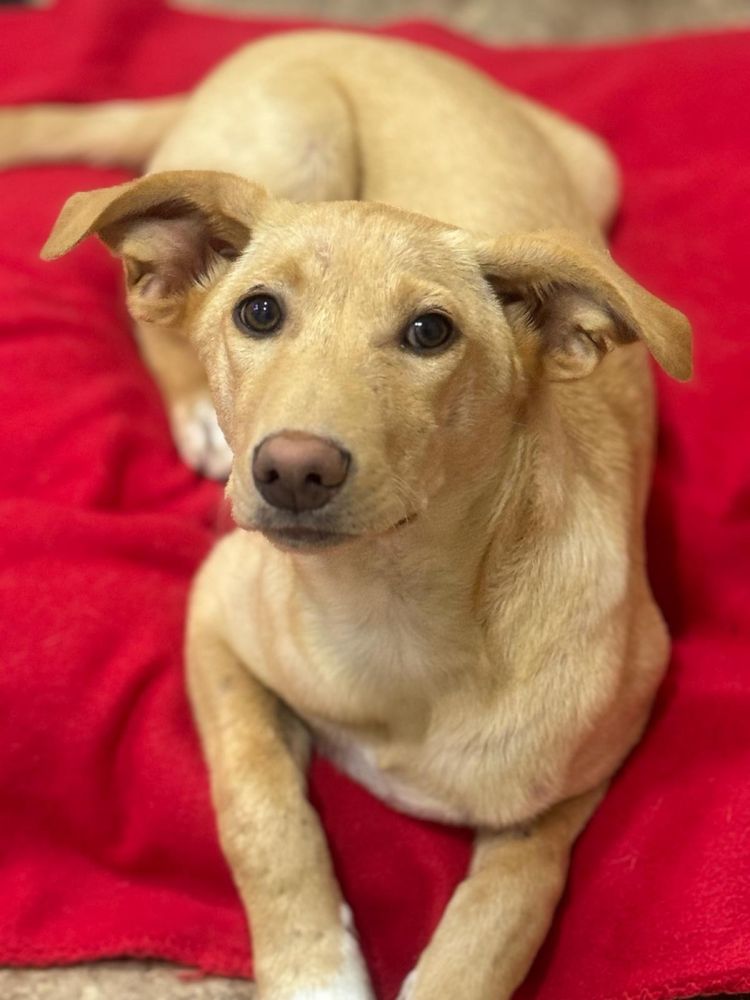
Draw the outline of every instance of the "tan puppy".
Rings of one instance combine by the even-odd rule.
[[[690,376],[690,330],[685,318],[649,295],[611,262],[599,234],[616,201],[616,172],[598,140],[442,56],[396,42],[322,32],[275,37],[241,51],[217,70],[187,102],[119,107],[120,125],[101,158],[127,153],[130,119],[142,157],[170,121],[144,180],[71,198],[44,251],[52,258],[95,232],[125,261],[129,306],[173,406],[194,407],[203,389],[182,337],[187,334],[208,374],[219,422],[235,456],[228,488],[239,529],[218,544],[197,578],[190,609],[187,648],[190,692],[209,765],[222,842],[252,924],[259,995],[264,1000],[361,1000],[373,996],[317,818],[305,797],[305,766],[312,741],[376,794],[412,814],[479,827],[475,860],[400,996],[412,1000],[508,998],[523,979],[547,930],[564,883],[570,850],[619,764],[640,735],[668,656],[668,638],[644,569],[643,521],[652,455],[653,405],[646,350],[674,377]],[[68,122],[66,152],[91,155],[103,110],[44,109],[35,125],[7,115],[0,128],[16,128],[16,148],[43,157],[42,120]]]

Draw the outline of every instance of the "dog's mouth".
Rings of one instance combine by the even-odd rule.
[[[359,524],[356,517],[344,516],[327,508],[320,511],[294,513],[273,509],[267,504],[258,502],[257,498],[247,495],[244,489],[228,490],[234,523],[243,530],[262,534],[271,544],[282,550],[292,552],[318,552],[357,542],[374,542],[394,536],[417,519],[419,513],[415,511],[389,524],[377,525]]]
[[[296,551],[314,551],[334,547],[349,541],[354,541],[358,536],[350,534],[297,526],[281,527],[259,526],[258,530],[270,541],[279,548]]]
[[[388,536],[409,524],[417,517],[415,513],[401,519],[389,527],[376,533],[363,532],[359,533],[335,531],[327,528],[288,524],[275,525],[264,521],[240,526],[250,530],[257,530],[273,544],[283,550],[300,552],[304,551],[313,552],[332,548],[360,540]]]

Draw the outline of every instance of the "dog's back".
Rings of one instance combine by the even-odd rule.
[[[381,201],[467,228],[495,233],[516,229],[563,226],[593,233],[612,216],[618,193],[617,169],[605,145],[591,134],[552,113],[501,88],[475,70],[450,57],[408,43],[337,32],[312,32],[277,35],[242,49],[210,75],[189,99],[182,118],[152,159],[150,170],[210,168],[242,173],[265,184],[273,194],[299,200],[360,199]]]

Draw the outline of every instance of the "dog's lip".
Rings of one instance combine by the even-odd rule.
[[[251,529],[258,530],[271,541],[283,547],[300,548],[324,548],[368,537],[366,532],[358,533],[342,532],[320,527],[313,527],[295,524],[286,524],[276,525],[264,523],[252,525]],[[414,513],[406,516],[382,531],[378,532],[373,537],[388,535],[413,522],[418,514]]]
[[[264,526],[259,529],[268,540],[282,548],[301,550],[309,550],[327,548],[342,544],[347,541],[355,540],[358,536],[346,533],[296,526],[275,527]]]
[[[295,525],[289,526],[273,526],[269,525],[262,528],[263,533],[271,535],[277,535],[303,541],[309,540],[314,541],[321,540],[353,538],[357,536],[348,533],[332,531],[320,528],[314,528]]]

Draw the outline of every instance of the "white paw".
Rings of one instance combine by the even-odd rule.
[[[374,996],[364,962],[361,956],[353,925],[352,915],[347,905],[341,907],[341,918],[345,931],[342,950],[343,951],[341,968],[328,983],[297,989],[288,1000],[374,1000]]]
[[[412,970],[405,979],[398,995],[397,1000],[410,1000],[410,998],[413,994],[416,977],[416,970]]]
[[[223,480],[227,478],[231,469],[232,453],[219,426],[213,405],[207,396],[201,396],[192,400],[175,404],[171,414],[171,423],[176,446],[182,458],[188,466],[212,479]]]

